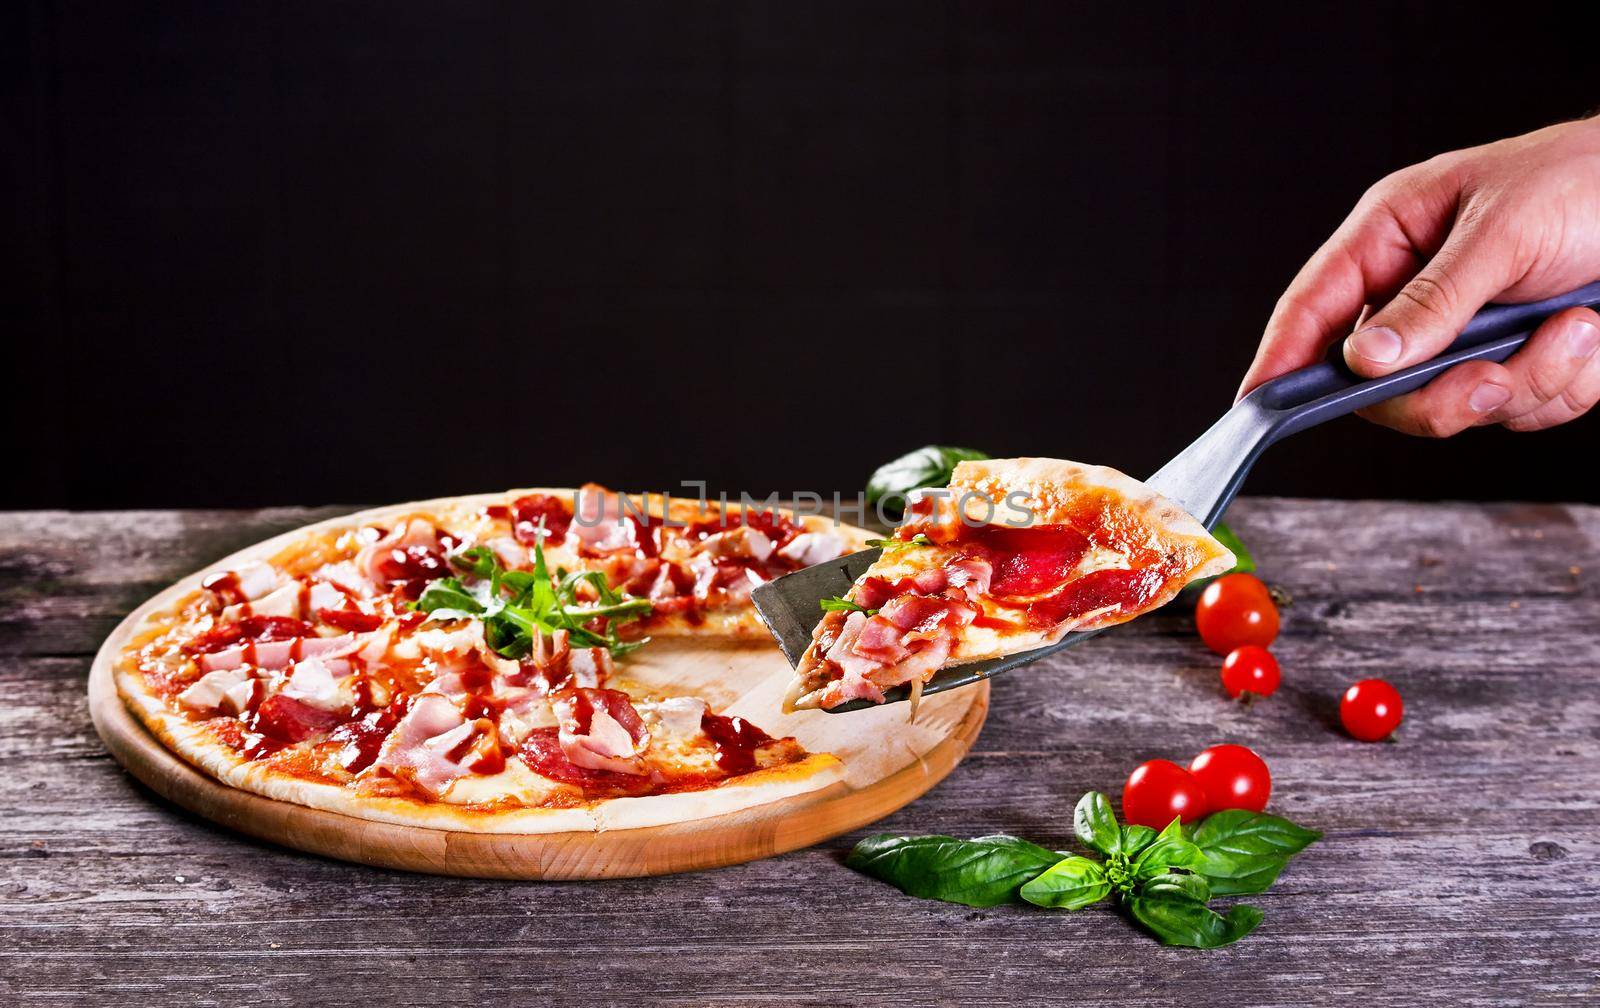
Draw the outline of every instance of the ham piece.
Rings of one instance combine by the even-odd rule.
[[[943,665],[952,650],[957,634],[978,615],[977,597],[988,588],[993,572],[989,562],[975,558],[964,558],[897,582],[871,577],[859,584],[852,600],[868,612],[852,612],[845,616],[823,657],[838,667],[841,674],[828,689],[825,707],[857,698],[882,703],[883,690],[918,680]]]
[[[361,649],[365,641],[365,635],[347,634],[334,637],[302,637],[277,641],[244,641],[215,652],[197,655],[197,662],[203,672],[243,667],[247,665],[270,670],[282,669],[301,659],[316,657],[328,662],[343,659]]]
[[[649,733],[627,694],[617,690],[579,687],[558,694],[552,699],[559,726],[559,744],[567,758],[577,767],[633,775],[648,774],[642,755],[649,743]]]
[[[387,738],[373,767],[410,781],[433,797],[442,796],[454,781],[472,772],[490,755],[487,750],[492,746],[498,754],[498,739],[493,723],[485,718],[468,720],[448,698],[438,693],[421,693],[416,696],[408,711]]]

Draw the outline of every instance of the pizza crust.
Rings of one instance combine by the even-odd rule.
[[[1017,490],[1026,493],[1026,506],[1033,516],[1021,526],[1055,523],[1068,514],[1072,499],[1090,490],[1109,490],[1142,513],[1152,527],[1177,536],[1198,539],[1215,545],[1214,555],[1205,566],[1210,573],[1196,573],[1194,577],[1211,576],[1231,568],[1236,561],[1232,554],[1212,537],[1209,531],[1186,511],[1145,484],[1113,468],[1055,459],[1026,457],[1011,459],[971,460],[957,464],[949,489],[976,494],[996,503],[997,525],[1016,510],[1006,507],[1007,494]]]

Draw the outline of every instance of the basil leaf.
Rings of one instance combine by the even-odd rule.
[[[1199,874],[1181,874],[1169,873],[1154,877],[1146,883],[1146,888],[1154,886],[1174,886],[1193,898],[1203,902],[1208,901],[1212,894],[1206,879]]]
[[[1107,856],[1117,853],[1127,853],[1123,846],[1125,833],[1119,826],[1110,801],[1102,792],[1090,791],[1082,796],[1074,810],[1074,830],[1077,837],[1085,846]]]
[[[1164,944],[1183,947],[1214,948],[1230,944],[1250,933],[1262,920],[1262,912],[1253,906],[1237,905],[1221,916],[1179,885],[1152,882],[1132,901],[1130,909],[1135,919]]]
[[[1206,876],[1213,892],[1218,895],[1263,893],[1276,879],[1291,857],[1321,837],[1321,833],[1301,827],[1281,817],[1244,810],[1228,810],[1210,815],[1193,830],[1193,842],[1204,858],[1195,871]]]
[[[1058,862],[1042,874],[1022,886],[1020,894],[1024,900],[1045,907],[1076,910],[1108,898],[1112,886],[1100,864],[1084,857],[1072,856]]]
[[[1287,859],[1255,858],[1236,858],[1229,855],[1213,852],[1204,855],[1204,862],[1196,871],[1207,879],[1215,895],[1242,895],[1262,893],[1271,887],[1287,864]]]
[[[1211,529],[1211,534],[1234,554],[1235,560],[1234,566],[1222,574],[1254,572],[1258,568],[1249,549],[1226,524],[1219,522]],[[1211,583],[1221,574],[1189,582],[1181,592],[1179,598],[1189,604]]]
[[[1138,825],[1124,825],[1120,829],[1121,838],[1120,851],[1132,858],[1149,846],[1157,838],[1157,832],[1149,827]]]
[[[1244,573],[1256,571],[1257,566],[1250,551],[1228,525],[1219,521],[1211,530],[1213,536],[1235,555],[1235,564],[1227,573]]]
[[[1284,818],[1264,813],[1237,809],[1214,813],[1199,823],[1192,832],[1192,841],[1204,850],[1216,849],[1232,853],[1294,855],[1322,837],[1320,832],[1302,827]]]
[[[1015,899],[1020,888],[1060,860],[1060,854],[1011,836],[998,835],[962,840],[947,836],[902,836],[879,834],[861,841],[846,858],[846,866],[894,885],[909,895],[978,907],[994,906]]]
[[[868,504],[876,505],[892,497],[901,497],[901,507],[884,507],[886,513],[892,510],[898,513],[903,507],[904,496],[913,490],[928,487],[943,487],[948,485],[955,467],[961,461],[990,458],[987,454],[974,449],[946,446],[925,446],[880,466],[869,479],[865,491]]]
[[[1206,862],[1204,856],[1195,844],[1184,838],[1180,819],[1175,819],[1141,852],[1132,865],[1135,879],[1146,880],[1166,873],[1171,867],[1195,871]]]

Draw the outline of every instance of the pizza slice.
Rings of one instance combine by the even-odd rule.
[[[1228,571],[1235,559],[1200,523],[1145,485],[1113,469],[1051,459],[1025,458],[961,462],[948,488],[917,492],[908,503],[907,517],[879,558],[842,599],[824,600],[824,612],[786,699],[786,708],[831,708],[854,699],[883,703],[886,689],[909,684],[915,697],[934,673],[945,666],[1015,654],[1059,641],[1067,632],[1092,630],[1125,622],[1168,602],[1190,581]]]

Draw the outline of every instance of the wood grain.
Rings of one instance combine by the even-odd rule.
[[[462,999],[569,1004],[913,1004],[1412,1005],[1574,1005],[1600,1002],[1600,595],[1600,508],[1544,505],[1472,506],[1244,499],[1229,514],[1274,583],[1294,595],[1276,650],[1286,673],[1279,695],[1245,709],[1221,698],[1214,665],[1179,610],[1168,610],[995,682],[989,721],[970,755],[942,785],[871,829],[973,834],[1006,829],[1052,845],[1070,845],[1070,804],[1089,787],[1116,792],[1129,768],[1152,755],[1182,758],[1217,740],[1251,744],[1275,771],[1274,809],[1326,832],[1257,903],[1267,916],[1258,932],[1232,949],[1201,953],[1161,948],[1103,910],[1064,915],[1016,905],[979,911],[910,899],[839,864],[863,829],[807,850],[717,871],[615,882],[520,883],[431,877],[354,866],[251,841],[164,803],[120,771],[94,736],[82,695],[91,654],[124,613],[175,577],[246,544],[334,511],[0,515],[0,531],[0,1004],[435,1005]],[[1338,733],[1334,701],[1345,684],[1366,674],[1388,677],[1405,693],[1409,715],[1396,745],[1359,745]]]

